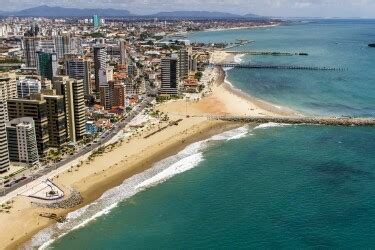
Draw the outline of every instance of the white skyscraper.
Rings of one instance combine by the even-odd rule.
[[[3,97],[5,96],[4,92],[4,88],[0,87],[0,173],[3,173],[9,170],[9,159],[8,146],[6,130],[7,115],[6,108],[6,99]]]
[[[95,85],[96,91],[99,91],[100,83],[99,74],[99,70],[102,69],[106,68],[107,52],[106,47],[102,45],[98,45],[94,47],[94,61],[95,79]]]
[[[8,144],[9,156],[10,161],[27,163],[31,166],[39,165],[39,158],[37,146],[35,128],[35,124],[33,118],[29,117],[20,118],[14,119],[7,123],[6,129],[7,133]]]

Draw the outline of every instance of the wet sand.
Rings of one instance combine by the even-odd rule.
[[[172,122],[181,119],[183,120],[176,125],[170,126],[152,136],[145,138],[149,134],[168,124],[148,124],[147,128],[139,129],[133,134],[131,138],[120,141],[111,149],[89,161],[82,159],[78,166],[74,166],[61,173],[52,176],[54,182],[65,190],[73,188],[83,196],[83,203],[78,206],[67,209],[50,209],[38,207],[31,198],[20,196],[12,198],[10,213],[0,212],[0,248],[13,249],[20,247],[42,229],[56,222],[38,215],[43,212],[54,213],[60,215],[65,215],[96,200],[106,191],[121,184],[126,179],[149,168],[155,163],[182,150],[188,145],[194,142],[209,138],[213,135],[241,126],[241,124],[210,120],[209,115],[221,115],[225,114],[238,115],[290,115],[294,112],[265,102],[247,95],[239,90],[233,89],[225,79],[225,72],[218,67],[208,72],[215,79],[209,87],[211,91],[204,97],[196,101],[179,100],[171,101],[159,105],[155,108],[166,113]],[[228,60],[228,54],[219,51],[219,55],[214,56],[214,60]]]

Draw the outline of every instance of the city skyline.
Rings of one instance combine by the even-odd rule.
[[[131,0],[126,2],[119,0],[98,1],[96,0],[87,1],[79,0],[74,2],[67,0],[60,1],[52,0],[44,0],[36,2],[29,0],[22,0],[14,3],[9,0],[4,0],[4,7],[3,11],[16,11],[46,5],[54,7],[83,8],[113,8],[127,10],[133,14],[142,15],[154,14],[159,12],[180,11],[216,11],[242,15],[251,13],[264,16],[301,17],[350,17],[375,18],[375,0],[364,0],[358,1],[346,0],[342,1],[336,0],[269,0],[265,1],[249,0],[241,0],[231,1],[225,0],[218,3],[212,0],[203,2],[196,0],[187,2],[178,0],[176,1],[166,0],[158,1],[154,0],[140,1],[135,1]]]
[[[208,0],[204,1],[136,0],[59,0],[20,0],[16,3],[0,0],[6,8],[0,11],[0,249],[164,249],[228,248],[239,249],[298,248],[369,249],[375,242],[371,229],[375,221],[375,184],[372,180],[375,175],[375,84],[375,33],[374,0],[303,0]]]

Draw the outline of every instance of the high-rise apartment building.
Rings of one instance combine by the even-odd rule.
[[[43,96],[46,101],[47,105],[48,131],[49,137],[49,147],[60,148],[66,144],[67,140],[66,119],[64,95],[56,95],[56,90],[53,89],[49,90],[43,90],[42,92]]]
[[[129,77],[133,77],[137,76],[138,72],[136,64],[132,63],[130,63],[127,68],[128,74]]]
[[[126,45],[126,41],[124,40],[120,40],[119,44],[120,52],[120,65],[125,65],[127,62],[127,56]]]
[[[8,146],[6,130],[6,125],[7,119],[8,119],[6,110],[7,108],[7,103],[6,99],[2,98],[6,95],[2,92],[4,88],[0,88],[0,173],[3,173],[9,170],[9,159]]]
[[[125,84],[123,83],[114,83],[113,88],[112,101],[112,105],[115,107],[125,107]]]
[[[38,38],[39,29],[38,25],[34,24],[32,24],[30,29],[25,33],[23,38],[22,41],[22,46],[24,54],[24,60],[26,67],[33,68],[35,68],[37,64],[36,63],[36,53],[40,38]]]
[[[115,82],[113,81],[109,81],[105,86],[101,86],[100,91],[101,104],[104,108],[106,110],[113,109],[111,108],[118,107],[125,107],[125,104],[126,88],[124,83]]]
[[[94,61],[95,79],[95,90],[98,91],[99,91],[100,84],[99,73],[100,69],[102,69],[106,68],[106,64],[107,54],[106,47],[102,45],[98,45],[94,46]]]
[[[109,84],[113,79],[113,67],[105,67],[107,68],[103,68],[99,69],[99,85],[100,97],[101,105],[107,110],[112,108],[112,92],[113,84]]]
[[[64,96],[65,94],[65,83],[71,79],[67,76],[60,75],[53,78],[53,89],[55,89],[57,95],[61,95]]]
[[[83,54],[82,45],[82,39],[78,37],[71,37],[70,40],[70,53],[73,53],[77,55],[81,55]]]
[[[26,98],[30,96],[31,94],[40,93],[41,89],[41,83],[39,80],[30,78],[25,78],[23,79],[19,79],[17,82],[17,94],[18,98]]]
[[[92,19],[94,28],[97,29],[100,27],[101,21],[99,16],[98,15],[94,15]]]
[[[190,65],[189,66],[190,72],[195,73],[198,69],[198,60],[196,55],[192,56],[189,62]]]
[[[64,96],[67,128],[67,132],[68,140],[75,142],[83,138],[85,134],[86,115],[85,113],[86,111],[84,99],[84,93],[83,80],[70,79],[69,77],[60,77],[60,79],[54,79],[55,87],[58,89],[57,92],[61,92]]]
[[[179,72],[179,62],[177,57],[175,56],[171,56],[173,57],[163,58],[161,60],[161,86],[160,93],[164,95],[177,95],[178,93],[180,81]]]
[[[7,133],[8,144],[9,156],[10,161],[15,162],[22,162],[27,164],[33,166],[39,165],[39,158],[36,139],[35,127],[33,118],[29,117],[25,117],[14,119],[7,123],[6,129]]]
[[[187,79],[189,76],[190,69],[189,69],[191,57],[191,48],[184,48],[179,50],[177,55],[178,55],[179,73],[180,78],[183,79]]]
[[[40,75],[50,80],[52,80],[53,77],[57,75],[58,66],[58,62],[56,53],[38,51],[37,54],[37,67],[39,74]]]
[[[67,54],[71,53],[71,39],[69,34],[64,34],[62,35],[58,35],[54,37],[54,42],[56,50],[57,58],[58,60],[63,59],[65,54]]]
[[[36,68],[36,53],[38,45],[40,39],[34,36],[24,36],[22,41],[23,43],[22,44],[24,55],[24,62],[26,66],[27,67],[32,68]]]
[[[52,53],[56,52],[56,48],[54,40],[50,39],[43,39],[38,41],[38,45],[36,51],[36,52],[41,51],[45,52]]]
[[[108,110],[112,108],[112,95],[113,91],[112,88],[113,86],[110,82],[106,84],[100,86],[100,102],[101,106],[103,106],[105,110]]]
[[[66,60],[65,64],[66,74],[71,78],[79,80],[83,80],[85,97],[86,96],[88,96],[92,94],[92,87],[90,78],[90,74],[91,70],[90,61],[82,59],[83,58],[74,58],[76,59],[72,59]]]
[[[8,121],[8,117],[7,100],[14,98],[17,98],[17,89],[16,74],[14,73],[2,73],[4,74],[0,74],[0,88],[1,90],[0,95],[0,99],[5,101],[3,105],[5,105],[3,111],[5,116],[5,120]]]
[[[118,60],[120,60],[121,54],[120,47],[118,45],[114,44],[108,44],[106,48],[108,57],[111,61],[113,61],[117,59]]]
[[[0,73],[0,85],[4,87],[4,89],[6,92],[6,97],[7,99],[16,98],[17,96],[17,77],[15,73]]]
[[[47,105],[46,100],[39,94],[32,94],[29,99],[12,99],[8,100],[8,112],[9,120],[25,117],[29,117],[33,118],[35,125],[35,129],[37,141],[38,152],[40,156],[45,155],[47,152],[49,140],[48,128]]]
[[[115,69],[111,66],[112,67],[107,67],[99,69],[99,86],[106,85],[108,82],[113,80],[113,71]]]

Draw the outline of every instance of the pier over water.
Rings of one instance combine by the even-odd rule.
[[[305,52],[293,52],[295,53],[287,52],[269,51],[233,51],[227,50],[224,52],[231,54],[245,55],[262,56],[308,56],[309,54]]]
[[[252,123],[270,123],[268,122],[283,124],[296,124],[319,125],[344,126],[375,126],[375,118],[362,118],[340,117],[309,117],[297,116],[299,117],[273,116],[227,116],[209,116],[210,119],[218,120],[239,122]]]

